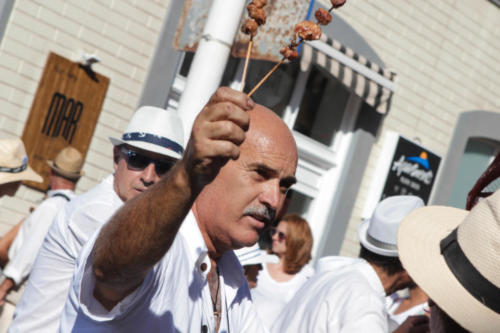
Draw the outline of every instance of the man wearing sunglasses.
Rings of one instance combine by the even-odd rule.
[[[83,249],[61,320],[61,332],[256,332],[265,331],[251,302],[250,291],[237,258],[232,250],[255,244],[259,236],[272,222],[283,205],[287,191],[295,182],[295,172],[297,164],[297,149],[291,132],[279,117],[269,109],[255,104],[246,94],[227,88],[220,88],[198,115],[193,125],[190,139],[183,157],[165,177],[143,194],[127,202]]]
[[[183,128],[180,118],[172,111],[147,106],[139,108],[134,114],[121,138],[110,138],[113,145],[114,174],[108,176],[98,185],[68,203],[65,209],[58,213],[44,241],[34,265],[23,296],[17,306],[9,332],[56,332],[58,327],[60,315],[65,302],[78,255],[82,247],[98,228],[107,221],[123,203],[142,193],[159,181],[162,176],[168,172],[183,153]]]

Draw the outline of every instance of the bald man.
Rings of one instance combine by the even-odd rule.
[[[270,225],[283,204],[287,191],[296,182],[297,149],[291,132],[278,116],[268,109],[253,103],[245,94],[226,88],[221,88],[213,96],[195,120],[185,154],[168,175],[150,189],[125,204],[87,245],[82,254],[61,322],[61,332],[84,332],[142,332],[162,331],[169,332],[256,332],[265,331],[257,317],[250,299],[250,292],[237,258],[232,250],[254,244],[263,230]]]

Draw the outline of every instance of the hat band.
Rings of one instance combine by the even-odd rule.
[[[19,173],[26,170],[27,168],[27,164],[23,164],[20,166],[15,168],[3,167],[0,166],[0,172],[13,173]]]
[[[72,174],[78,175],[80,173],[79,171],[75,171],[65,170],[58,165],[57,164],[54,160],[53,164],[53,168],[54,167],[60,171],[67,173]]]
[[[465,255],[457,240],[457,227],[447,236],[441,240],[440,245],[441,254],[442,254],[448,267],[463,287],[476,299],[490,309],[497,313],[500,313],[500,288],[496,286],[484,277],[474,266]]]
[[[183,147],[179,144],[165,137],[160,136],[142,132],[130,132],[122,135],[122,140],[127,141],[141,141],[158,145],[165,148],[173,151],[181,155],[184,151]]]
[[[383,242],[374,238],[369,234],[367,232],[366,237],[367,235],[367,241],[373,245],[379,248],[387,250],[392,250],[397,251],[397,246],[393,244],[388,244],[390,243]]]

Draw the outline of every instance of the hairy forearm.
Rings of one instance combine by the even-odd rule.
[[[121,299],[140,283],[149,269],[163,257],[173,242],[181,224],[192,205],[197,193],[193,193],[189,178],[182,163],[178,163],[168,175],[142,194],[128,201],[111,219],[102,229],[96,241],[93,251],[93,267],[97,282],[96,293],[109,294],[107,298]]]

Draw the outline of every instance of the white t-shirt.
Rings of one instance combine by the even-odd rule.
[[[76,261],[82,247],[98,228],[107,221],[123,203],[114,190],[113,185],[114,176],[110,175],[99,184],[87,192],[74,198],[57,214],[44,240],[34,264],[23,295],[14,312],[14,320],[8,329],[8,333],[43,332],[56,332],[59,325],[59,319],[66,299],[72,276],[76,266]]]
[[[41,203],[25,220],[22,224],[8,252],[9,260],[3,271],[3,275],[12,279],[17,286],[25,280],[28,276],[48,230],[55,216],[75,195],[73,191],[69,190],[52,190],[47,192],[48,198]]]
[[[170,249],[160,261],[150,270],[142,284],[109,312],[92,296],[95,282],[92,270],[92,259],[90,255],[97,235],[84,247],[61,320],[60,332],[104,332],[213,332],[215,323],[213,313],[212,301],[206,275],[210,270],[210,262],[205,244],[193,214],[190,212],[184,221]],[[241,267],[233,251],[227,251],[217,263],[220,272],[221,304],[222,311],[221,316],[220,332],[260,332],[265,331],[253,307],[248,286]],[[206,270],[202,271],[202,264],[206,265]]]
[[[271,276],[267,268],[267,264],[263,264],[263,268],[259,273],[257,279],[257,286],[251,290],[252,298],[259,316],[262,320],[265,326],[270,329],[283,308],[292,298],[299,289],[314,273],[313,268],[308,265],[305,266],[288,281],[282,282],[275,281]]]
[[[285,307],[272,327],[272,332],[311,332],[320,333],[324,332],[335,333],[340,332],[344,333],[348,332],[357,333],[361,332],[380,333],[388,331],[387,314],[385,303],[385,291],[378,276],[371,266],[364,260],[360,259],[341,257],[326,257],[319,260],[316,274],[308,280]]]

